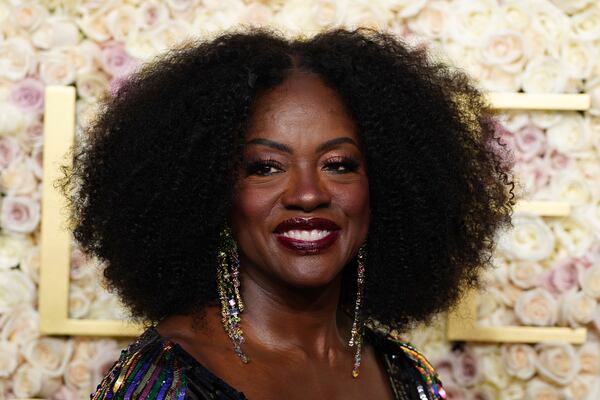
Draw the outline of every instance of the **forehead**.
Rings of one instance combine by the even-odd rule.
[[[348,136],[358,141],[356,126],[354,120],[347,110],[340,95],[333,89],[325,85],[321,78],[315,74],[295,71],[279,85],[259,95],[253,104],[248,131],[246,135],[246,139],[266,138],[293,145],[299,145],[322,142],[338,136]]]

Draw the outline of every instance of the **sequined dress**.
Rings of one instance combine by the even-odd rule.
[[[138,339],[122,352],[120,357],[90,397],[93,400],[123,399],[128,400],[138,399],[161,400],[242,400],[247,399],[242,392],[237,391],[207,369],[176,343],[164,338],[153,328],[149,328]],[[383,335],[367,328],[364,339],[372,344],[380,357],[389,379],[396,400],[438,400],[446,398],[446,394],[435,371],[423,356],[409,343],[392,334]]]

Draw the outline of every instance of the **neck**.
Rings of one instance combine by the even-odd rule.
[[[295,288],[279,284],[271,284],[268,279],[242,274],[242,296],[246,307],[242,317],[242,327],[248,342],[272,350],[291,351],[296,350],[315,357],[331,357],[332,353],[346,348],[350,325],[347,317],[338,310],[341,285],[341,274],[326,287],[316,288]]]

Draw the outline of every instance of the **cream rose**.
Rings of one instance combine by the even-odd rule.
[[[546,133],[549,147],[556,149],[564,153],[576,153],[592,147],[592,140],[590,121],[579,114],[575,112],[564,112],[560,121],[551,127],[547,129]]]
[[[9,195],[28,195],[33,193],[33,191],[37,189],[37,180],[28,162],[21,162],[3,171],[0,176],[0,190]]]
[[[26,363],[20,366],[13,376],[13,390],[17,398],[32,398],[39,394],[40,390],[42,389],[43,373],[34,366]]]
[[[544,57],[542,58],[535,58],[529,61],[522,76],[522,80],[523,90],[527,93],[561,93],[565,91],[567,87],[568,79],[567,73],[568,69],[564,62],[558,58]]]
[[[27,275],[35,284],[39,283],[40,257],[40,251],[39,247],[31,247],[26,250],[23,258],[20,263],[20,269],[27,274]]]
[[[483,380],[493,385],[499,389],[503,389],[507,387],[510,381],[510,377],[507,372],[498,349],[493,349],[493,351],[487,352],[480,356],[480,361],[482,365],[483,376]]]
[[[568,397],[570,399],[588,399],[590,400],[599,398],[600,394],[600,383],[597,376],[576,376],[573,381],[565,388],[564,392]]]
[[[67,366],[64,375],[66,384],[73,387],[80,389],[88,389],[85,391],[92,391],[91,371],[87,362],[81,361],[71,361]]]
[[[581,11],[589,5],[593,0],[552,0],[552,3],[562,10],[565,14],[573,14]]]
[[[155,28],[166,21],[169,17],[169,12],[166,6],[162,2],[152,1],[145,1],[144,3],[143,1],[137,9],[136,7],[137,19],[141,29],[150,30]]]
[[[501,353],[506,369],[509,374],[522,380],[529,380],[536,372],[536,352],[531,346],[524,344],[516,344],[512,345],[506,344],[501,346]]]
[[[526,399],[531,400],[567,400],[563,393],[557,388],[549,384],[538,378],[534,378],[527,383],[526,388]]]
[[[44,19],[46,20],[32,33],[31,39],[33,44],[40,49],[45,49],[66,47],[78,45],[79,37],[79,31],[77,26],[69,17],[60,15],[53,15]]]
[[[533,215],[528,215],[524,213],[515,213],[513,217],[513,224],[514,228],[502,234],[498,241],[498,249],[513,259],[529,261],[536,261],[545,259],[550,255],[554,247],[554,237],[551,230],[541,217]]]
[[[31,156],[27,160],[30,165],[33,172],[38,179],[41,180],[43,179],[43,147],[37,147],[32,150]]]
[[[18,141],[16,138],[8,136],[2,136],[0,139],[0,167],[2,170],[7,169],[11,167],[18,162],[23,159],[23,151],[22,151]]]
[[[69,310],[69,317],[77,319],[86,317],[85,316],[89,313],[91,305],[91,300],[85,292],[80,288],[76,285],[71,285],[70,290],[68,306]]]
[[[530,6],[532,18],[532,30],[540,34],[543,39],[547,52],[554,56],[559,55],[555,47],[567,34],[569,23],[569,18],[559,9],[551,3],[547,1],[535,1]]]
[[[0,340],[5,340],[20,346],[24,343],[39,337],[39,324],[37,312],[33,308],[33,304],[20,304],[12,307],[10,311],[6,315],[6,322],[0,331]]]
[[[192,32],[191,26],[187,22],[180,20],[171,20],[167,23],[164,23],[151,32],[152,42],[156,51],[162,52],[182,44],[186,40],[190,39]]]
[[[0,270],[5,269],[10,269],[16,267],[19,263],[26,251],[27,245],[27,241],[12,235],[8,235],[0,234]]]
[[[584,293],[588,296],[596,299],[600,299],[600,262],[588,268],[580,270],[579,278],[579,282]]]
[[[112,347],[106,347],[102,348],[102,351],[98,351],[93,357],[90,361],[88,365],[90,369],[91,381],[95,383],[100,382],[103,377],[107,374],[110,369],[119,358],[120,354],[120,350],[114,346]]]
[[[20,270],[16,269],[12,269],[10,270],[0,270],[0,313],[3,313],[10,309],[19,305],[25,305],[32,306],[35,295],[35,287],[31,279]]]
[[[574,15],[570,19],[570,26],[572,33],[577,39],[587,41],[600,39],[600,7],[597,2],[593,2],[581,12]]]
[[[0,212],[0,226],[8,231],[18,233],[28,233],[32,232],[37,228],[40,221],[40,207],[39,200],[35,199],[30,196],[9,196],[3,197]]]
[[[122,5],[119,7],[115,8],[105,16],[105,25],[109,33],[110,33],[114,40],[121,42],[125,41],[128,36],[139,30],[139,18],[135,8],[129,5]]]
[[[517,261],[509,264],[509,270],[508,275],[512,282],[518,287],[524,289],[528,289],[532,288],[538,284],[539,278],[543,271],[543,270],[540,264],[536,262],[522,261]]]
[[[63,374],[67,363],[72,353],[73,347],[72,341],[47,337],[44,337],[39,339],[30,341],[23,346],[22,352],[27,361],[44,373],[46,375],[52,377],[57,377]]]
[[[18,354],[18,349],[16,344],[4,340],[0,340],[0,378],[6,378],[10,377],[15,370],[17,366]]]
[[[520,32],[527,31],[531,25],[531,13],[530,6],[517,0],[508,0],[500,4],[500,14],[502,21],[502,26]]]
[[[47,9],[40,4],[32,3],[27,3],[23,4],[20,4],[14,7],[11,16],[12,22],[22,29],[29,31],[35,30],[48,15]]]
[[[34,51],[30,43],[26,39],[19,37],[12,37],[4,41],[0,41],[0,77],[6,78],[13,81],[17,81],[22,79],[34,72],[37,65]]]
[[[44,53],[40,58],[39,71],[41,80],[47,85],[69,85],[75,81],[76,73],[76,68],[66,56],[65,52],[56,50]]]
[[[569,256],[579,257],[583,256],[594,240],[592,233],[590,230],[589,226],[573,218],[566,217],[555,221],[550,222],[551,227],[560,245]]]
[[[499,400],[521,400],[525,398],[525,391],[524,384],[520,381],[513,381],[505,388],[500,392]]]
[[[499,15],[498,8],[495,2],[489,1],[470,2],[459,2],[456,7],[450,9],[453,17],[449,24],[449,32],[452,39],[460,43],[471,46],[474,43],[478,43],[487,33],[492,31],[497,24]]]
[[[82,13],[81,17],[77,18],[76,22],[79,27],[87,37],[97,42],[103,42],[109,40],[111,36],[106,26],[103,11],[99,10],[99,11],[86,12]]]
[[[556,196],[555,198],[560,199],[569,203],[573,206],[580,206],[590,203],[592,199],[592,194],[590,186],[584,178],[577,170],[573,169],[571,170],[562,171],[553,176],[550,187],[552,194]]]
[[[481,61],[485,64],[497,67],[508,73],[516,73],[521,71],[528,56],[526,45],[524,38],[519,32],[506,30],[504,31],[496,31],[485,36],[481,42],[479,50]]]
[[[572,78],[581,79],[589,79],[591,76],[593,63],[597,55],[592,46],[588,43],[569,38],[565,40],[560,49],[561,58],[565,61],[569,69],[569,73]]]
[[[449,3],[441,2],[427,2],[415,17],[410,19],[407,21],[408,25],[413,31],[430,39],[442,39],[447,36],[449,9]]]
[[[108,80],[105,75],[99,72],[92,73],[84,73],[77,76],[76,84],[78,96],[87,101],[94,102],[99,100],[106,95],[108,88]]]
[[[544,326],[551,326],[556,323],[558,315],[558,304],[554,297],[547,291],[541,288],[537,288],[528,291],[524,291],[518,299],[515,305],[514,310],[517,317],[520,322],[525,325]]]
[[[5,153],[9,150],[16,150],[19,154],[21,153],[17,139],[6,139],[8,143],[5,140],[4,135],[19,135],[27,123],[27,119],[23,111],[22,111],[15,106],[5,101],[0,101],[0,168],[4,168],[8,165],[6,162],[6,157],[15,153]],[[5,148],[8,146],[12,147],[9,149]]]
[[[580,374],[585,374],[596,375],[600,374],[600,343],[588,341],[582,345],[579,349],[580,369]]]
[[[594,298],[587,296],[584,292],[573,290],[571,290],[564,295],[561,299],[560,312],[560,322],[564,324],[565,323],[574,328],[582,326],[592,321],[597,306],[597,302]]]
[[[536,367],[539,375],[559,385],[566,385],[572,382],[572,381],[579,371],[580,367],[580,360],[570,343],[539,343],[535,346],[537,353],[537,360]]]
[[[591,101],[591,107],[589,111],[591,114],[596,116],[600,115],[600,76],[596,76],[586,81],[585,86],[585,91],[590,95]],[[595,126],[597,127],[599,125],[596,120]]]
[[[507,283],[507,284],[500,287],[490,287],[489,289],[490,293],[494,294],[497,299],[502,302],[505,306],[513,307],[516,302],[523,292],[523,290],[516,286],[511,283]]]
[[[24,143],[27,148],[33,152],[37,149],[41,149],[43,144],[43,124],[40,120],[35,119],[28,124],[26,128],[22,137]],[[30,162],[31,157],[27,158],[29,165],[32,165],[32,170],[34,170],[34,174],[41,180],[43,175],[38,173],[33,166],[35,164]]]
[[[539,110],[535,111],[532,111],[528,113],[532,123],[539,128],[546,129],[556,124],[560,121],[562,117],[561,113],[554,111],[548,111]]]

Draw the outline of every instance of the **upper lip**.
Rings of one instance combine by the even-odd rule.
[[[295,217],[283,221],[275,228],[274,233],[281,233],[286,232],[292,230],[325,230],[330,231],[339,230],[340,228],[336,223],[328,219],[315,217],[311,218],[299,217]]]

